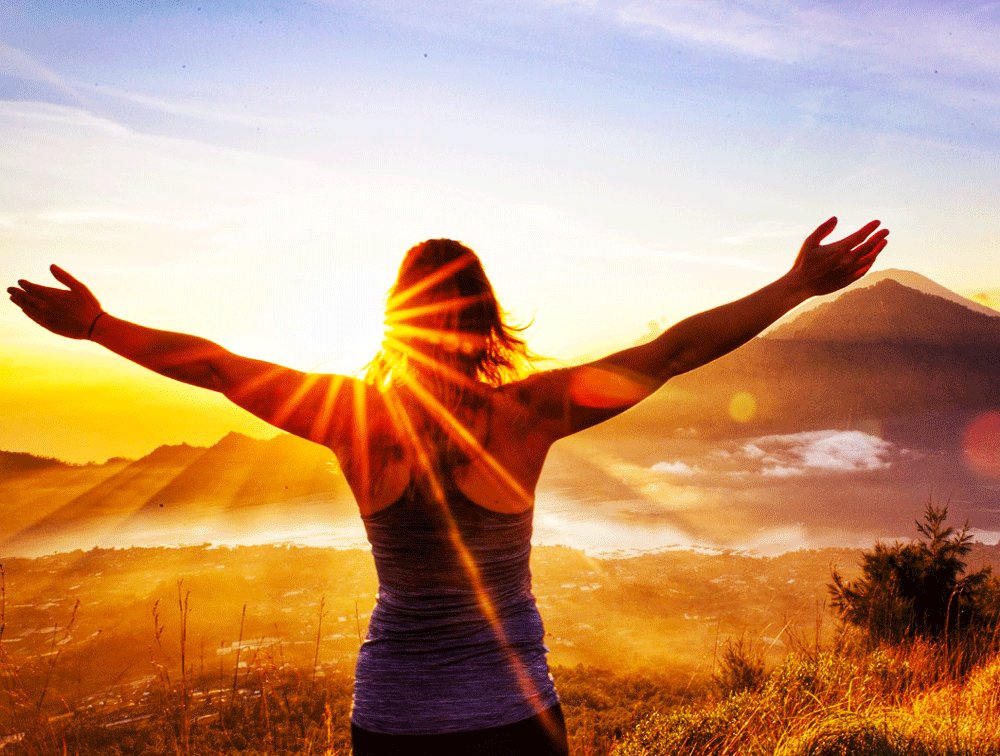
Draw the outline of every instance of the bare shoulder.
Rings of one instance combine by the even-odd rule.
[[[610,419],[638,403],[651,394],[659,386],[643,375],[610,359],[576,366],[538,372],[502,388],[505,404],[511,404],[537,432],[546,435],[549,443]]]
[[[550,435],[565,424],[568,411],[569,387],[571,378],[569,369],[558,369],[534,373],[520,380],[503,385],[495,391],[494,407],[499,416],[519,432],[541,433]]]

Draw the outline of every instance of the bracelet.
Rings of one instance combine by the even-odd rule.
[[[97,322],[102,316],[106,314],[103,310],[97,314],[90,325],[87,334],[87,339],[90,340]]]

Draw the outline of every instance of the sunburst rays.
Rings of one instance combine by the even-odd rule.
[[[477,295],[451,297],[444,300],[406,308],[396,307],[388,310],[385,320],[386,325],[390,327],[397,327],[402,324],[419,319],[458,312],[481,302],[488,301],[492,298],[488,291]]]
[[[382,396],[396,435],[406,443],[440,513],[448,541],[472,591],[479,610],[503,650],[523,695],[542,714],[539,692],[505,630],[500,612],[484,581],[475,554],[466,542],[449,502],[442,476],[446,474],[411,415],[416,411],[437,425],[447,438],[471,458],[481,463],[508,497],[515,501],[514,511],[522,511],[533,505],[533,495],[483,444],[432,388],[448,383],[459,393],[468,392],[482,398],[490,388],[465,370],[460,356],[480,348],[484,337],[445,327],[427,327],[426,320],[445,324],[456,319],[448,317],[493,296],[488,292],[478,296],[448,297],[432,303],[403,307],[418,295],[445,281],[474,259],[471,254],[466,254],[426,276],[415,284],[390,297],[387,309],[384,357],[397,364],[390,364],[398,386],[405,387],[407,399],[393,387],[385,387]],[[555,734],[558,724],[551,718],[544,723]],[[421,342],[441,348],[419,349],[412,342]]]
[[[418,281],[400,291],[394,292],[390,297],[387,304],[387,313],[397,312],[401,309],[402,305],[416,296],[453,277],[456,273],[476,261],[475,255],[470,249],[451,261],[439,267],[423,277]]]
[[[505,655],[522,693],[544,719],[543,724],[553,737],[557,735],[558,725],[554,718],[546,712],[540,702],[540,692],[528,673],[526,666],[509,639],[498,609],[483,580],[478,562],[466,543],[447,498],[440,471],[434,463],[423,438],[416,428],[405,405],[395,393],[387,393],[386,398],[389,411],[395,425],[406,438],[429,485],[430,492],[442,516],[449,541],[471,587],[479,609]],[[454,424],[449,427],[463,427],[454,416],[444,411]],[[417,393],[422,403],[431,398],[428,393]],[[468,429],[463,429],[462,438],[469,433]],[[411,387],[418,384],[410,382]]]

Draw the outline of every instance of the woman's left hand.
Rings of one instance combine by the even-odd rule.
[[[12,302],[22,309],[26,316],[48,330],[62,336],[75,339],[89,339],[90,330],[96,319],[103,311],[99,302],[87,287],[55,264],[49,267],[54,278],[67,287],[66,289],[43,286],[24,280],[18,280],[18,287],[9,287],[7,291]]]
[[[834,216],[822,224],[805,240],[789,274],[795,283],[809,296],[828,294],[838,290],[863,276],[870,268],[878,255],[887,244],[888,229],[877,230],[881,221],[872,221],[841,240],[827,244],[820,244],[837,226],[837,220]]]

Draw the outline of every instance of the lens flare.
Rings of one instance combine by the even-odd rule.
[[[735,421],[739,423],[747,423],[757,414],[757,401],[753,394],[744,391],[735,393],[730,400],[728,410],[730,417]]]
[[[583,407],[602,409],[613,409],[632,406],[651,394],[658,386],[647,377],[632,373],[619,369],[588,367],[580,367],[574,371],[569,388],[570,396],[573,402]]]
[[[1000,479],[1000,411],[993,410],[981,414],[974,418],[967,426],[963,435],[962,446],[963,454],[967,467],[980,474]]]

